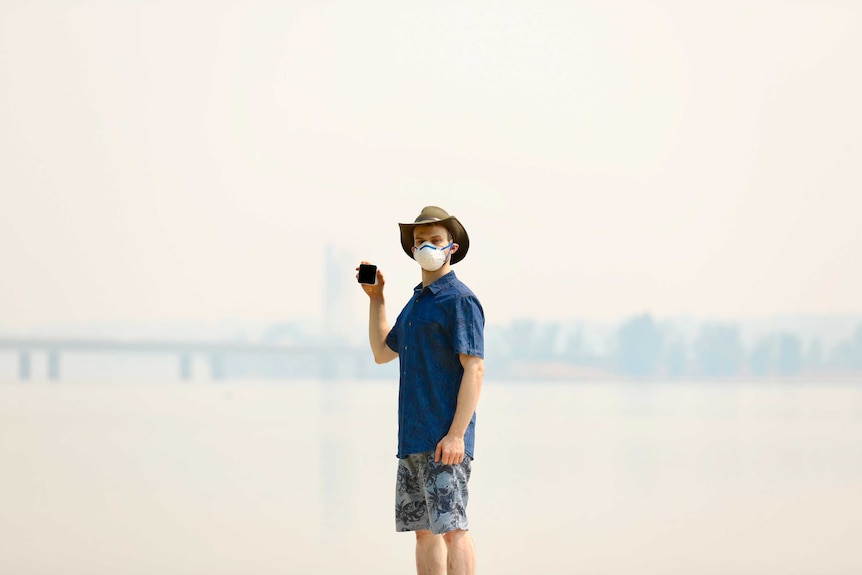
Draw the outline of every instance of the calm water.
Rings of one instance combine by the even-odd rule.
[[[0,574],[272,574],[411,573],[413,550],[411,535],[393,533],[396,384],[367,382],[97,383],[0,383]],[[684,574],[858,574],[862,566],[862,384],[696,383],[510,384],[487,380],[478,416],[477,449],[469,508],[481,573]]]

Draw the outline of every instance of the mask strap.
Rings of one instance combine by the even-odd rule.
[[[432,244],[430,245],[424,245],[420,246],[417,248],[415,248],[415,251],[418,251],[422,249],[429,248],[434,249],[440,251],[444,250],[449,249],[454,245],[454,241],[449,243],[449,245],[438,248]]]
[[[450,261],[452,252],[451,251],[452,246],[454,245],[454,241],[451,241],[449,245],[441,249],[448,249],[449,251],[446,256],[446,259],[444,260],[444,264]]]

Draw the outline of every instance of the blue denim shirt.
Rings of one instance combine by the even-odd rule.
[[[455,272],[450,272],[427,287],[417,286],[411,299],[404,307],[387,337],[387,345],[399,354],[400,373],[398,421],[398,457],[403,458],[410,454],[434,451],[438,442],[447,434],[455,413],[463,371],[458,354],[484,357],[484,311],[476,295],[456,277]],[[464,436],[466,454],[473,458],[475,434],[475,412]]]

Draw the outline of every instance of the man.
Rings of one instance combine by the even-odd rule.
[[[412,223],[400,223],[401,242],[404,252],[420,265],[422,280],[390,329],[386,315],[383,274],[378,269],[376,285],[361,284],[370,299],[369,318],[369,339],[375,362],[381,364],[399,358],[398,469],[396,488],[396,529],[400,532],[415,532],[417,573],[423,575],[475,573],[475,547],[469,533],[466,510],[475,436],[475,415],[484,376],[484,311],[476,295],[457,278],[451,266],[463,259],[469,248],[468,234],[458,219],[437,206],[426,206]]]

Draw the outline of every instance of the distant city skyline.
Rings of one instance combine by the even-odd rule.
[[[498,379],[553,378],[661,377],[674,379],[709,377],[796,377],[802,375],[817,377],[862,373],[862,314],[776,316],[769,318],[719,318],[684,316],[663,317],[647,312],[601,321],[579,318],[542,319],[538,317],[490,318],[486,326],[486,352]],[[32,358],[45,355],[47,378],[60,380],[61,365],[72,362],[71,374],[96,376],[104,370],[97,359],[126,355],[138,349],[138,356],[152,355],[154,350],[178,363],[182,380],[191,379],[194,362],[214,379],[245,377],[288,379],[307,377],[393,377],[392,369],[374,369],[370,354],[363,353],[367,345],[367,299],[350,275],[343,273],[352,260],[348,251],[328,244],[323,257],[324,290],[317,310],[309,306],[302,317],[261,320],[234,317],[211,322],[189,319],[69,323],[10,329],[0,325],[0,339],[7,335],[6,347],[0,351],[0,381],[16,370],[23,382],[40,364]],[[153,370],[152,361],[125,359],[128,370],[159,374],[163,366]],[[273,346],[312,347],[305,355],[273,353]],[[343,350],[328,358],[326,348]],[[77,358],[90,355],[89,364]]]
[[[668,380],[751,378],[836,378],[858,380],[862,373],[862,317],[807,318],[808,325],[767,322],[755,325],[735,321],[690,323],[643,314],[625,319],[612,326],[584,322],[566,323],[519,319],[508,325],[494,324],[486,327],[486,355],[496,380],[534,380],[548,379],[578,381],[635,377]],[[0,381],[12,380],[29,381],[39,372],[50,381],[115,378],[133,374],[137,380],[165,378],[167,363],[174,367],[172,376],[187,382],[193,378],[230,379],[280,379],[397,378],[397,369],[375,366],[361,331],[332,332],[325,317],[315,325],[285,322],[264,326],[235,323],[225,332],[206,324],[191,329],[189,324],[162,325],[160,330],[152,331],[153,326],[111,326],[109,330],[70,326],[68,334],[49,331],[29,335],[0,333]]]

